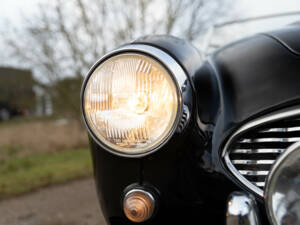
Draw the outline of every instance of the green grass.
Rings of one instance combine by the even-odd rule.
[[[5,160],[0,160],[0,198],[3,198],[28,192],[41,187],[53,184],[62,183],[74,179],[84,177],[91,176],[92,172],[92,166],[90,152],[86,149],[80,149],[76,150],[71,150],[54,153],[47,153],[31,155],[21,158],[12,156]]]

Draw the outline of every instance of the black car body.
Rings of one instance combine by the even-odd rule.
[[[157,196],[157,207],[152,217],[144,224],[224,224],[228,202],[238,194],[249,196],[249,202],[256,202],[258,209],[253,209],[260,213],[258,217],[262,224],[270,224],[265,211],[264,190],[266,178],[274,162],[287,147],[300,140],[300,27],[292,26],[277,31],[258,34],[230,44],[216,51],[203,61],[195,48],[187,42],[170,36],[148,36],[139,39],[106,56],[93,66],[83,85],[82,96],[84,95],[86,84],[93,71],[106,59],[120,52],[143,52],[138,46],[150,46],[164,52],[174,59],[184,71],[187,77],[182,93],[186,116],[178,122],[180,127],[175,131],[167,142],[148,154],[138,157],[128,157],[116,154],[101,143],[87,122],[84,110],[83,116],[89,132],[94,171],[100,203],[108,224],[132,224],[124,214],[122,202],[127,191],[133,188],[151,189]],[[242,224],[243,218],[237,223],[227,220],[227,224]],[[81,105],[84,109],[84,97]]]

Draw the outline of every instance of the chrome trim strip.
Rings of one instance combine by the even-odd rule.
[[[283,128],[276,128],[266,129],[258,132],[261,133],[273,133],[284,132],[286,133],[291,132],[300,131],[300,127],[287,127]]]
[[[237,136],[241,134],[250,129],[252,129],[260,125],[271,122],[294,116],[300,115],[300,106],[295,107],[279,111],[274,113],[270,115],[264,116],[254,120],[242,126],[228,139],[222,152],[222,157],[227,167],[232,174],[244,185],[258,195],[262,197],[264,192],[262,189],[256,186],[248,180],[242,175],[239,172],[231,162],[229,156],[229,149],[230,145]],[[263,183],[265,182],[261,182],[259,183]]]
[[[267,176],[269,173],[269,171],[260,171],[244,170],[239,170],[240,173],[245,176]]]
[[[254,184],[260,187],[264,187],[265,186],[265,182],[254,182]]]
[[[289,127],[285,129],[289,132],[297,131],[300,131],[300,127]]]
[[[263,190],[256,186],[247,179],[242,175],[239,172],[234,166],[231,162],[229,158],[229,154],[225,154],[225,155],[224,159],[227,165],[227,166],[234,176],[244,185],[260,196],[263,197]]]
[[[284,138],[261,138],[249,139],[245,139],[241,142],[237,142],[240,143],[257,143],[274,142],[291,142],[291,143],[295,142],[299,142],[300,140],[300,138],[298,137],[288,137]]]
[[[269,153],[271,154],[282,153],[286,150],[284,149],[236,149],[232,151],[231,154],[265,154]]]
[[[238,165],[270,165],[268,164],[272,165],[275,161],[276,160],[232,160],[233,164]]]

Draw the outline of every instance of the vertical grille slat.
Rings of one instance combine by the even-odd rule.
[[[252,122],[253,126],[249,125],[251,123],[245,125],[236,132],[229,140],[225,147],[224,151],[225,161],[233,173],[242,183],[262,196],[265,185],[265,182],[272,166],[276,160],[288,147],[297,142],[300,142],[300,108],[292,110],[292,112],[287,111],[274,117],[274,115],[261,119]]]

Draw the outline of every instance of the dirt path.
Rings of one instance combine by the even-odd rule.
[[[101,213],[96,194],[94,182],[92,179],[85,179],[43,189],[36,192],[15,198],[0,201],[0,225],[105,225],[104,219]]]

